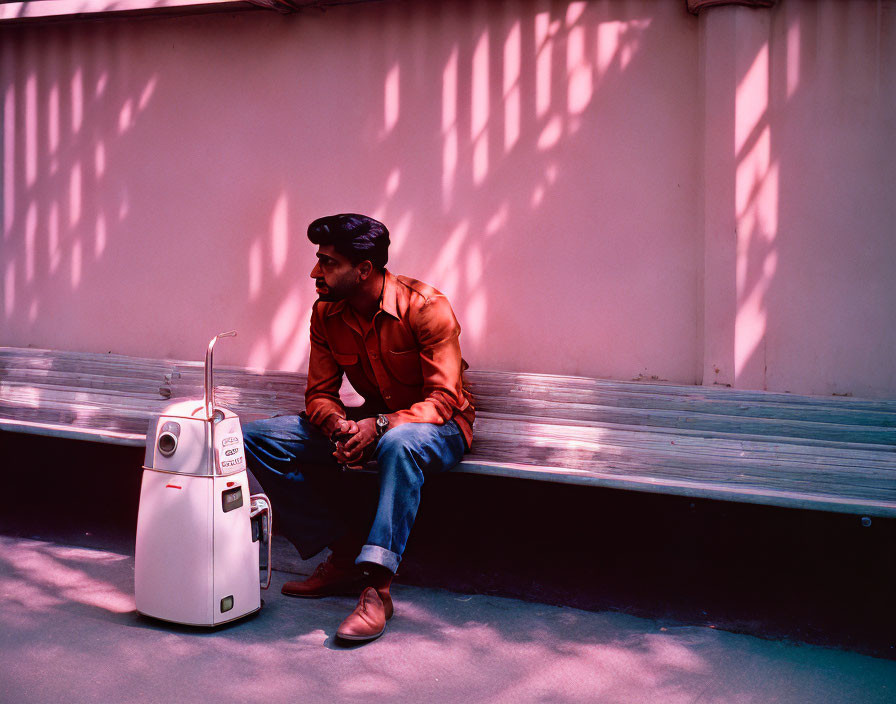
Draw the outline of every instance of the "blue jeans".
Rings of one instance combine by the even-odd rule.
[[[378,488],[368,484],[350,471],[344,472],[332,455],[334,448],[326,436],[302,416],[282,416],[248,423],[242,427],[248,466],[273,503],[276,531],[291,540],[303,558],[308,559],[333,543],[353,534],[368,536],[355,562],[371,562],[384,566],[394,573],[397,569],[417,513],[424,474],[447,471],[460,461],[465,449],[462,433],[453,420],[445,424],[407,423],[389,430],[379,439],[373,457],[378,463]]]

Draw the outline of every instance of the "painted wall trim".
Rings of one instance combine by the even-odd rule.
[[[15,24],[19,23],[115,16],[126,16],[152,14],[178,14],[255,9],[251,3],[243,0],[36,0],[25,2],[6,2],[0,5],[0,24]]]
[[[0,25],[44,21],[80,19],[114,16],[134,16],[154,14],[186,14],[257,9],[272,9],[284,14],[299,11],[304,8],[323,8],[329,6],[374,2],[379,0],[32,0],[28,1],[0,0]]]

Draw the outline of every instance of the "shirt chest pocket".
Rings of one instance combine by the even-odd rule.
[[[388,351],[385,357],[390,373],[401,383],[410,386],[422,386],[423,378],[420,360],[420,355],[418,349],[412,349],[403,351]]]
[[[346,354],[333,351],[333,356],[338,365],[343,369],[347,369],[358,364],[359,358],[357,354]]]

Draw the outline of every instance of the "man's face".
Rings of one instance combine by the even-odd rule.
[[[316,256],[318,260],[310,275],[316,282],[316,290],[319,296],[319,300],[332,302],[347,299],[358,291],[361,285],[361,278],[358,267],[352,265],[348,259],[336,251],[333,245],[320,245]]]

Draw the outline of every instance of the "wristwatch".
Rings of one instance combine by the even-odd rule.
[[[376,419],[376,429],[377,437],[381,436],[388,430],[389,426],[389,420],[385,414],[379,414]]]

